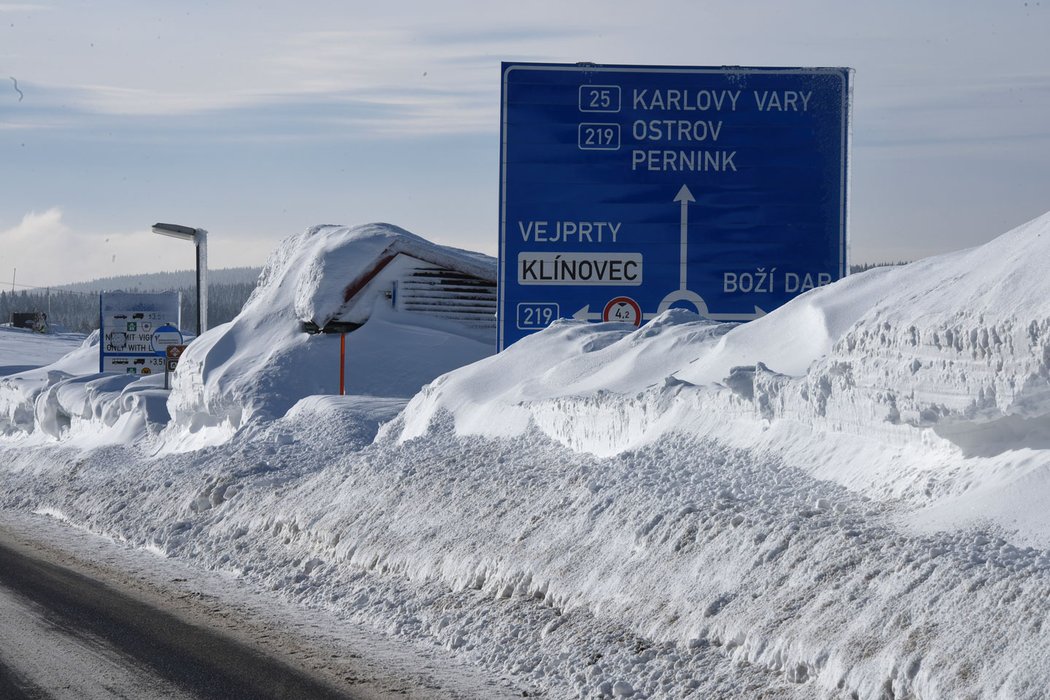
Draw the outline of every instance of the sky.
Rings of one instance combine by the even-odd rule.
[[[11,283],[44,286],[120,274],[192,268],[192,246],[149,233],[152,222],[165,221],[208,229],[211,268],[261,264],[281,239],[317,223],[391,222],[437,242],[497,254],[500,61],[579,62],[700,66],[848,66],[855,69],[850,237],[852,262],[912,259],[977,245],[1050,209],[1050,0],[830,2],[663,1],[399,2],[205,2],[0,0],[0,288]]]

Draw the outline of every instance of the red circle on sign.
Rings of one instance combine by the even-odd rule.
[[[628,323],[637,327],[641,325],[642,313],[639,304],[631,298],[622,296],[613,299],[608,302],[605,307],[602,315],[603,321],[610,322],[615,322]]]

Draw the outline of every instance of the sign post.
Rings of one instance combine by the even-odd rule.
[[[637,325],[672,307],[684,307],[717,322],[755,319],[807,290],[847,275],[847,209],[851,70],[844,68],[706,68],[565,64],[504,63],[502,80],[499,326],[499,350],[561,317],[589,321],[617,321]]]
[[[177,368],[179,361],[187,346],[183,344],[173,344],[166,345],[165,351],[165,389],[170,389],[170,376]]]
[[[340,358],[339,381],[339,396],[345,396],[345,380],[346,358],[346,333],[340,333]]]

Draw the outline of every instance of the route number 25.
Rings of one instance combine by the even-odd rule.
[[[580,87],[579,100],[579,110],[585,112],[619,112],[621,107],[621,92],[619,86],[609,85],[584,85]]]

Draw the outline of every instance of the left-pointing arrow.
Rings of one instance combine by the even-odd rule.
[[[572,315],[573,319],[582,321],[601,320],[602,317],[601,313],[593,312],[589,312],[589,303]]]

